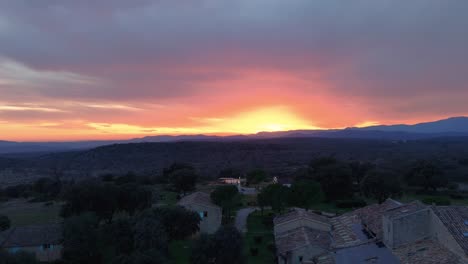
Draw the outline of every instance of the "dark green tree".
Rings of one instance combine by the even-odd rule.
[[[72,217],[65,219],[63,234],[64,239],[63,244],[63,257],[69,264],[94,263],[100,263],[102,259],[101,250],[99,246],[99,229],[98,231],[99,221],[95,214],[91,213],[86,213],[81,215]]]
[[[411,186],[421,187],[426,191],[430,189],[434,191],[441,187],[446,187],[448,184],[448,179],[444,175],[443,171],[438,167],[434,161],[427,160],[423,161],[418,161],[413,167],[406,175],[405,179],[408,185]]]
[[[287,207],[290,192],[290,188],[277,184],[271,184],[262,189],[258,196],[257,195],[258,203],[263,207],[267,206],[271,206],[273,211],[280,213]]]
[[[153,200],[152,201],[153,196],[152,191],[148,188],[144,186],[139,185],[135,183],[129,183],[123,185],[118,188],[118,206],[120,210],[125,211],[132,215],[137,211],[141,211],[151,207]]]
[[[246,179],[248,184],[257,184],[262,182],[266,180],[268,176],[267,172],[264,170],[260,169],[257,169],[250,171],[247,175]]]
[[[301,181],[296,181],[291,187],[289,195],[289,202],[290,206],[293,206],[303,208],[307,210],[311,208],[314,205],[319,203],[323,201],[324,197],[320,184],[316,182],[308,180],[303,180]]]
[[[310,165],[310,171],[312,178],[320,184],[327,200],[329,201],[333,201],[341,199],[348,199],[353,196],[353,184],[352,173],[349,165],[343,162],[337,160],[333,158],[319,158],[312,161]]]
[[[391,198],[400,197],[402,193],[401,185],[397,175],[391,171],[385,170],[379,170],[375,169],[368,172],[362,180],[361,185],[361,191],[366,197],[376,199],[380,203],[384,202],[387,198]]]
[[[58,179],[44,177],[37,180],[33,185],[33,191],[43,199],[45,200],[54,199],[59,195],[61,190],[62,184]]]
[[[243,239],[241,234],[235,227],[229,226],[223,226],[213,235],[203,235],[196,241],[192,251],[191,260],[191,264],[204,264],[208,263],[219,264],[241,264],[245,263],[245,258],[243,254]]]
[[[164,170],[164,175],[172,186],[177,192],[185,194],[188,192],[195,190],[196,183],[198,178],[198,175],[195,169],[190,165],[177,163]]]
[[[350,163],[351,172],[352,174],[352,179],[358,184],[356,185],[360,185],[362,180],[366,175],[368,172],[374,168],[374,164],[368,162],[354,161]]]
[[[118,188],[112,184],[108,183],[103,183],[99,181],[91,180],[72,185],[64,193],[63,199],[65,200],[65,204],[62,210],[62,216],[66,217],[73,215],[78,215],[84,212],[94,212],[99,219],[111,222],[114,215],[118,208]]]
[[[3,215],[0,215],[0,232],[5,230],[9,229],[11,225],[11,221],[10,220],[7,216]]]
[[[170,240],[180,240],[185,239],[199,232],[200,228],[200,222],[201,220],[200,215],[195,212],[184,209],[186,208],[175,206],[177,207],[165,207],[156,209],[152,212],[156,215],[154,216],[160,217],[165,230]]]
[[[218,186],[211,194],[211,200],[217,205],[223,208],[223,214],[225,217],[225,219],[230,219],[231,215],[231,213],[234,208],[240,201],[240,197],[239,192],[237,186],[231,185],[221,185],[223,186]]]
[[[142,252],[150,250],[159,250],[163,252],[167,253],[168,249],[168,236],[165,230],[165,228],[159,216],[157,216],[151,211],[146,211],[141,214],[137,216],[137,219],[134,228],[134,237],[135,247],[137,250]]]

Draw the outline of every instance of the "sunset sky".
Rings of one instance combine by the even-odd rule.
[[[328,0],[155,0],[151,1],[141,0],[39,0],[0,0],[0,140],[32,141],[58,140],[119,139],[162,134],[231,134],[300,129],[333,128],[379,124],[412,123],[468,114],[468,0],[360,0],[350,1]]]

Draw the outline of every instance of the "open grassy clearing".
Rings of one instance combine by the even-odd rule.
[[[11,221],[12,227],[43,224],[56,223],[62,221],[62,218],[59,216],[61,208],[61,203],[54,202],[48,203],[30,203],[24,199],[16,199],[0,204],[0,214],[5,215],[9,217]]]

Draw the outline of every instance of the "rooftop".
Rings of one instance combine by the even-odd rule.
[[[445,226],[460,246],[465,252],[466,255],[468,255],[468,237],[464,235],[468,232],[468,215],[468,206],[432,206],[432,209]]]
[[[61,244],[62,238],[62,226],[58,224],[52,224],[48,225],[41,225],[20,227],[12,228],[0,233],[0,247],[3,248],[21,247],[40,246],[45,244],[49,244],[54,245]]]
[[[399,207],[388,210],[384,213],[385,216],[392,219],[400,217],[406,215],[414,213],[421,210],[429,208],[427,206],[418,201],[415,201],[410,203],[403,205]]]
[[[283,215],[279,216],[274,219],[274,224],[276,225],[280,224],[299,219],[306,219],[318,222],[325,224],[330,225],[330,222],[328,218],[323,216],[304,209],[298,208],[293,208],[291,211]]]
[[[406,263],[415,264],[456,264],[460,263],[460,262],[457,256],[437,242],[429,239],[420,241],[410,244],[402,246],[394,250],[394,254],[400,259],[401,263],[406,264]]]
[[[196,192],[181,198],[181,200],[177,203],[182,206],[186,205],[195,204],[203,205],[211,207],[219,207],[213,203],[209,194],[201,192]]]
[[[381,204],[374,204],[358,209],[354,212],[362,221],[363,224],[378,237],[382,237],[382,215],[389,210],[399,207],[403,206],[403,204],[392,199],[388,199]]]
[[[331,243],[331,237],[329,233],[324,231],[314,230],[307,227],[300,227],[293,230],[283,233],[279,235],[276,235],[275,239],[277,248],[279,254],[285,254],[288,252],[293,251],[300,248],[311,245],[312,246],[316,246],[325,249],[330,249]]]
[[[391,253],[393,252],[384,246],[380,246],[375,243],[368,243],[361,245],[357,246],[338,250],[336,251],[335,258],[336,264],[347,264],[351,263],[356,264],[366,264],[370,263],[381,264],[400,264],[400,262],[396,256]],[[413,264],[412,262],[409,263]]]

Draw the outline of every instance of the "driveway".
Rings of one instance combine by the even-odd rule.
[[[250,214],[259,209],[260,208],[254,207],[250,207],[248,208],[244,208],[239,210],[237,213],[235,221],[235,225],[238,230],[243,233],[246,233],[247,231],[247,219]]]

